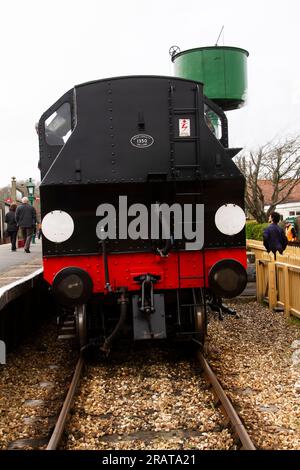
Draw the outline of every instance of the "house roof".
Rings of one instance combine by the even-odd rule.
[[[268,205],[271,203],[271,199],[273,191],[273,185],[271,181],[269,180],[260,180],[259,179],[258,184],[264,194],[265,204]],[[300,181],[299,181],[292,190],[290,194],[286,200],[284,201],[285,203],[294,202],[300,202]],[[282,184],[286,184],[289,180],[282,180]],[[288,186],[285,192],[289,190]]]

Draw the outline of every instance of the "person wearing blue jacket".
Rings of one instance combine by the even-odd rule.
[[[272,251],[276,260],[276,256],[277,250],[281,255],[286,248],[288,241],[283,229],[278,226],[280,219],[280,214],[276,212],[272,212],[270,215],[269,220],[270,225],[264,230],[263,235],[263,243],[268,253]]]

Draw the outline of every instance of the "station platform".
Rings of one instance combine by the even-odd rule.
[[[25,253],[24,248],[20,248],[15,252],[11,252],[11,244],[0,245],[0,289],[10,284],[15,283],[31,275],[37,271],[42,269],[42,247],[41,240],[37,239],[35,244],[31,244],[30,249],[31,253]]]

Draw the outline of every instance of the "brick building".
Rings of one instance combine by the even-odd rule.
[[[296,217],[300,217],[300,181],[293,189],[285,202],[276,206],[276,211],[279,212],[284,221],[288,217],[294,216]],[[271,181],[267,180],[259,180],[259,186],[264,194],[265,206],[265,211],[269,208],[273,191],[273,186]]]

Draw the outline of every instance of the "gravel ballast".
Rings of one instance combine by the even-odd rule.
[[[240,315],[240,319],[226,315],[223,322],[218,321],[214,315],[209,324],[209,361],[244,422],[251,438],[259,449],[300,449],[300,391],[298,387],[300,378],[300,365],[292,358],[296,351],[300,352],[295,341],[300,339],[300,323],[287,320],[282,312],[274,312],[255,302],[236,301],[231,303]]]
[[[41,439],[43,444],[39,447],[44,447],[43,442],[47,440],[50,431],[63,402],[74,365],[75,356],[68,344],[57,341],[57,329],[55,324],[46,324],[33,337],[29,339],[13,353],[8,354],[7,364],[0,366],[0,449],[15,448],[27,448],[32,448],[31,443],[35,448],[39,443],[30,440]],[[23,439],[29,439],[28,446]]]
[[[68,436],[63,445],[69,449],[235,449],[233,439],[228,430],[222,428],[223,419],[219,410],[215,408],[212,394],[193,362],[188,361],[179,349],[172,357],[169,351],[151,345],[144,351],[137,348],[125,350],[122,361],[113,356],[105,361],[92,362],[87,366],[68,426]],[[210,313],[208,360],[236,408],[257,448],[262,449],[300,449],[300,324],[289,322],[281,312],[273,312],[254,301],[248,302],[238,300],[229,304],[238,310],[240,319],[225,314],[224,321],[219,321],[217,315]],[[41,439],[46,438],[62,403],[73,368],[76,354],[70,350],[68,343],[59,343],[56,339],[56,328],[46,326],[47,330],[8,356],[8,364],[0,367],[0,449],[8,449],[11,442],[21,439]]]
[[[112,358],[110,363],[88,365],[74,407],[73,414],[67,429],[68,438],[63,448],[72,449],[122,450],[157,449],[231,449],[234,444],[232,436],[228,430],[221,428],[224,420],[220,410],[214,407],[214,397],[200,373],[198,365],[191,358],[183,359],[182,355],[168,346],[152,346],[139,350],[135,350],[119,355],[118,360]]]

